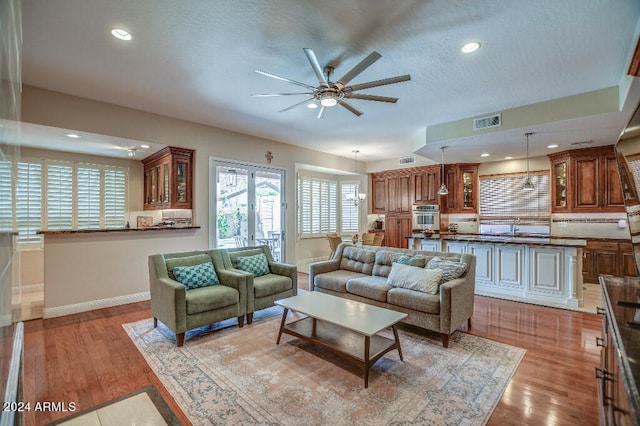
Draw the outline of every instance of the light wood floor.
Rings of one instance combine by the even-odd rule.
[[[596,386],[593,368],[599,364],[599,349],[595,344],[595,338],[600,334],[602,318],[595,315],[476,296],[475,311],[469,333],[527,349],[526,354],[491,418],[488,425],[598,425]],[[148,301],[47,320],[33,320],[25,323],[24,394],[27,401],[57,401],[76,402],[79,410],[84,410],[152,384],[157,387],[173,410],[185,424],[190,424],[128,337],[121,325],[151,317]],[[70,414],[61,412],[29,412],[25,419],[27,425],[42,425]],[[300,288],[308,289],[308,275],[299,274]]]

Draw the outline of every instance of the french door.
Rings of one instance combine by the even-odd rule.
[[[280,169],[217,159],[212,159],[211,167],[213,178],[212,186],[215,194],[212,211],[213,246],[219,248],[264,245],[269,246],[275,260],[283,261],[285,253],[284,234],[285,202],[284,198],[285,180],[285,171]]]

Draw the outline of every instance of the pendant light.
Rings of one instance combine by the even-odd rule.
[[[535,133],[531,132],[527,132],[526,134],[525,132],[526,140],[526,155],[527,169],[527,173],[524,184],[523,183],[522,190],[525,191],[533,191],[535,188],[532,182],[531,181],[529,173],[529,136]]]
[[[353,202],[356,207],[362,202],[366,199],[366,193],[357,193],[357,187],[354,187],[354,194],[345,194],[345,200]],[[359,150],[353,150],[354,156],[354,168],[355,174],[358,174],[357,161],[357,155],[359,152]]]
[[[440,195],[446,195],[450,194],[445,184],[445,171],[444,154],[444,150],[448,147],[444,146],[440,148],[442,149],[441,171],[442,177],[441,175],[442,182],[441,186],[438,191],[439,196]]]

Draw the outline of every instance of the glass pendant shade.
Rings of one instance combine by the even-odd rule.
[[[356,207],[362,202],[366,199],[367,194],[365,193],[359,193],[354,190],[354,194],[345,194],[344,198],[348,201],[352,201]],[[357,166],[357,155],[359,151],[355,150],[351,152],[355,153],[354,154],[354,169],[356,174],[358,173]]]
[[[445,172],[444,167],[445,169],[444,158],[444,151],[446,147],[447,146],[442,146],[444,147],[441,147],[442,152],[441,161],[441,178],[442,182],[441,186],[438,191],[439,196],[440,195],[447,195],[450,193],[449,192],[445,184]]]
[[[526,134],[525,132],[526,140],[526,155],[527,173],[524,184],[523,183],[522,190],[525,191],[532,191],[536,188],[535,187],[531,181],[529,174],[529,136],[533,134],[533,132],[527,132]]]

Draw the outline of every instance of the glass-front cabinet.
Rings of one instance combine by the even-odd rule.
[[[194,150],[172,147],[168,147],[142,160],[144,168],[144,210],[150,210],[170,208],[187,209],[192,209],[192,170]]]
[[[553,211],[559,211],[568,210],[568,180],[569,156],[562,156],[552,159],[552,205]]]
[[[475,186],[476,174],[474,170],[462,170],[462,210],[475,209]]]

